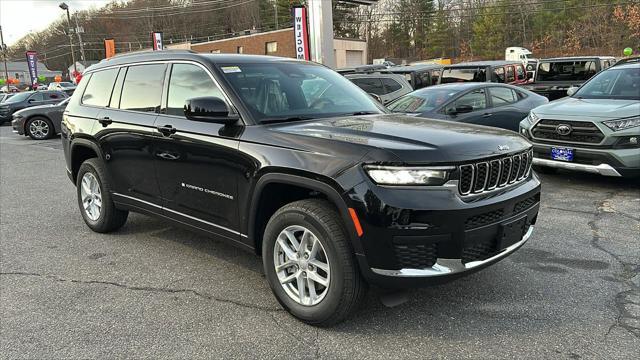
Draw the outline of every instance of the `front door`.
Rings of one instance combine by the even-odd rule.
[[[206,68],[193,63],[173,63],[170,69],[162,113],[156,120],[158,132],[153,148],[163,205],[168,215],[186,223],[223,237],[236,241],[241,241],[242,235],[239,231],[238,208],[238,179],[245,174],[247,170],[238,154],[239,137],[244,127],[233,125],[227,126],[212,122],[187,120],[184,115],[183,106],[188,98],[211,96],[226,99]]]
[[[481,88],[470,91],[444,106],[444,111],[446,115],[448,120],[477,124],[481,124],[491,117],[492,115],[488,108],[487,101],[486,92],[485,88]],[[451,109],[464,109],[462,108],[470,109],[470,111],[462,113],[452,114]]]

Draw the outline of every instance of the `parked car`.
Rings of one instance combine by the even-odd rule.
[[[13,131],[18,134],[28,136],[35,140],[42,140],[51,138],[60,133],[60,128],[62,119],[62,115],[70,98],[66,99],[56,104],[35,106],[19,110],[13,113],[13,119],[12,123]]]
[[[14,95],[14,93],[7,93],[9,94],[0,93],[0,103],[2,103]]]
[[[579,88],[570,90],[570,96],[539,107],[531,111],[530,115],[520,123],[522,135],[527,137],[534,145],[534,164],[540,166],[542,170],[554,171],[558,168],[596,173],[603,175],[632,177],[640,175],[640,63],[630,63],[615,66],[601,72],[589,80]]]
[[[68,94],[69,96],[72,95],[76,88],[76,85],[70,82],[54,82],[49,84],[48,89],[49,90],[53,90],[62,91]]]
[[[388,73],[352,73],[344,76],[365,91],[370,94],[376,95],[379,100],[382,104],[386,104],[400,97],[413,91],[411,85],[400,75]]]
[[[568,57],[544,59],[540,60],[536,74],[534,83],[526,86],[527,89],[549,98],[549,100],[555,100],[567,96],[567,90],[571,87],[579,86],[600,71],[605,69],[615,64],[615,57],[594,56],[586,57]]]
[[[422,65],[399,66],[388,69],[390,72],[404,76],[406,80],[410,83],[413,89],[416,90],[429,86],[438,84],[442,72],[443,66],[439,64],[420,64]]]
[[[392,112],[408,113],[420,117],[453,121],[496,127],[519,132],[519,122],[526,117],[533,108],[548,102],[546,98],[526,90],[514,86],[503,84],[473,83],[453,83],[434,86],[415,91],[400,98],[387,106]]]
[[[145,213],[223,240],[262,256],[265,277],[282,307],[308,324],[327,325],[337,323],[357,309],[369,283],[396,288],[446,282],[489,266],[513,253],[530,238],[539,210],[540,182],[531,170],[531,144],[519,134],[499,129],[392,114],[344,77],[319,64],[286,58],[229,54],[201,54],[177,51],[131,54],[110,58],[90,67],[64,112],[61,134],[68,176],[76,186],[79,211],[88,227],[97,232],[112,232],[125,224],[129,210]]]
[[[0,93],[16,93],[20,91],[16,86],[10,85],[6,85],[0,88]]]
[[[519,61],[480,61],[476,62],[467,62],[444,66],[441,78],[439,84],[466,82],[484,82],[503,83],[516,85],[525,84],[529,82],[523,63]]]
[[[68,97],[65,92],[55,91],[50,91],[31,91],[19,93],[16,94],[7,100],[0,104],[0,124],[11,121],[13,113],[19,110],[30,107],[40,105],[53,104],[58,103]]]

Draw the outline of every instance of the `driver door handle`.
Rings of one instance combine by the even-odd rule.
[[[174,134],[176,133],[177,129],[173,127],[170,125],[166,125],[162,126],[158,126],[157,129],[164,137],[169,137]]]
[[[490,113],[486,113],[482,115],[482,117],[487,118],[492,116],[494,114]]]

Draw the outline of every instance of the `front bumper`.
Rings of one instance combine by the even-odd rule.
[[[13,132],[18,134],[21,135],[25,135],[24,128],[24,118],[14,118],[11,123]]]
[[[631,177],[640,175],[640,150],[636,148],[621,149],[593,148],[585,148],[569,144],[555,145],[534,143],[534,154],[533,165],[585,172],[615,177]],[[552,147],[568,147],[574,149],[574,161],[570,162],[555,160],[550,157]]]
[[[419,287],[448,282],[479,270],[503,259],[521,247],[530,237],[537,219],[540,197],[540,182],[532,172],[525,181],[490,196],[473,199],[462,198],[449,189],[431,190],[392,189],[371,187],[367,184],[361,184],[350,195],[351,200],[363,199],[363,206],[355,205],[364,231],[361,239],[362,253],[356,254],[362,272],[368,282],[386,288]],[[504,230],[513,224],[518,224],[507,241]]]

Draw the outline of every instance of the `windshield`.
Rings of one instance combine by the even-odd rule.
[[[383,113],[382,107],[375,102],[370,96],[350,81],[337,73],[325,67],[311,64],[286,62],[274,63],[219,64],[221,72],[251,112],[257,122],[281,119],[309,119],[357,113]]]
[[[431,87],[405,95],[387,106],[392,112],[417,113],[421,113],[433,110],[439,107],[461,91],[449,88],[437,88]]]
[[[486,82],[486,70],[474,67],[472,68],[456,68],[444,69],[442,74],[441,83],[468,82]]]
[[[592,60],[581,60],[577,61],[544,61],[540,63],[536,76],[536,81],[585,81],[592,77],[596,72],[596,62]]]
[[[640,67],[634,67],[632,68],[613,68],[600,73],[576,91],[573,97],[588,99],[621,99],[640,100]]]
[[[27,99],[32,93],[33,92],[25,92],[23,93],[19,93],[6,100],[5,103],[14,103],[23,101]]]

